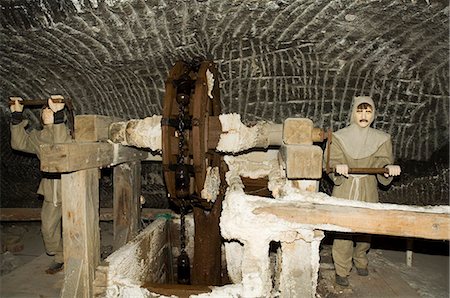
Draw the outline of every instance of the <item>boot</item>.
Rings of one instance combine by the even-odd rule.
[[[63,270],[64,266],[63,268],[64,263],[52,262],[49,267],[45,272],[48,274],[54,274],[58,272]]]
[[[341,286],[345,287],[349,286],[349,282],[347,277],[343,277],[336,274],[335,279],[336,283]]]
[[[361,276],[368,276],[369,273],[367,268],[356,268],[357,272],[358,275]]]

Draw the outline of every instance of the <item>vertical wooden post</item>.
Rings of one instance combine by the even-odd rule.
[[[222,208],[222,197],[219,197],[214,204],[212,211],[208,212],[198,207],[194,207],[195,237],[194,255],[192,281],[193,284],[197,285],[201,284],[205,285],[220,285],[221,281],[221,239],[219,223],[220,219],[220,215]]]
[[[100,255],[99,216],[99,177],[98,168],[83,170],[67,174],[62,174],[61,182],[62,184],[62,204],[63,234],[65,269],[66,279],[63,288],[63,293],[68,297],[86,297],[93,297],[92,287],[96,268],[99,263]],[[69,290],[70,282],[67,278],[73,270],[80,270],[80,280],[77,288],[74,293]],[[82,268],[71,268],[70,264],[74,264]]]
[[[413,239],[411,238],[407,238],[406,243],[406,264],[408,267],[412,267],[413,255]]]
[[[125,163],[114,167],[113,178],[113,185],[114,189],[113,200],[114,236],[114,250],[116,250],[125,244],[135,236],[137,235],[140,227],[140,205],[141,183],[141,162],[135,162]]]

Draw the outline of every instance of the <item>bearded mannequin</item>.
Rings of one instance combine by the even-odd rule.
[[[374,120],[376,112],[373,100],[366,96],[354,97],[350,125],[333,133],[329,159],[330,167],[335,168],[335,173],[328,174],[334,183],[332,196],[339,198],[369,202],[378,202],[378,191],[377,186],[378,182],[384,185],[390,184],[394,176],[399,175],[401,170],[399,166],[393,165],[392,145],[390,135],[370,127]],[[368,264],[367,253],[370,247],[370,236],[359,236],[348,234],[337,234],[333,244],[332,253],[336,271],[336,283],[342,286],[349,286],[348,276],[354,262],[358,275],[368,276]],[[384,168],[388,171],[383,175],[355,175],[349,174],[349,168]],[[357,246],[353,248],[355,240]]]

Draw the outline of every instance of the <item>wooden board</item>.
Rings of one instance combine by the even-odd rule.
[[[119,166],[114,167],[113,178],[113,191],[114,241],[113,248],[116,250],[125,244],[135,236],[137,235],[140,227],[140,204],[141,182],[141,166],[140,162],[133,162],[117,165]]]
[[[0,221],[41,221],[41,208],[0,208]],[[142,208],[140,212],[140,218],[145,219],[152,220],[156,219],[158,215],[163,214],[174,214],[172,210],[168,209],[160,209],[146,208]],[[113,220],[113,208],[100,208],[99,219],[101,221],[109,221]]]
[[[91,143],[73,143],[50,145],[40,145],[40,152],[41,170],[45,172],[57,172],[62,173],[94,168],[99,168],[113,166],[125,162],[147,159],[149,152],[130,147],[123,146],[118,144],[112,144],[104,142],[93,142]]]
[[[191,295],[196,295],[211,292],[210,286],[200,285],[189,285],[167,284],[162,284],[146,283],[143,287],[147,289],[151,292],[156,293],[167,296],[171,296],[173,295],[180,298],[187,298]]]
[[[109,125],[114,122],[120,121],[120,119],[116,117],[105,116],[101,115],[76,115],[74,120],[75,132],[75,138],[76,142],[91,142],[104,141],[108,140],[109,129]]]
[[[77,289],[72,289],[73,293],[72,297],[91,297],[93,292],[93,285],[95,269],[99,263],[100,257],[100,242],[98,212],[99,206],[99,190],[98,169],[90,169],[67,174],[63,174],[61,178],[62,188],[62,207],[63,229],[64,259],[66,264],[71,258],[76,264],[78,259],[82,263],[81,274],[81,278]],[[65,288],[70,286],[71,280],[65,279]],[[81,295],[74,295],[81,292]],[[69,272],[65,272],[67,277]],[[67,292],[68,297],[71,295]]]
[[[370,204],[380,204],[378,203],[366,203],[367,207],[359,207],[331,204],[300,203],[292,204],[288,204],[281,202],[267,207],[261,207],[254,210],[254,214],[265,215],[274,215],[278,218],[290,222],[302,224],[314,225],[316,229],[320,229],[334,231],[344,231],[373,234],[413,237],[445,240],[450,238],[449,230],[450,228],[450,215],[441,213],[424,212],[417,208],[417,211],[412,211],[389,209],[389,204],[383,204],[388,207],[385,209],[369,209]]]
[[[62,290],[61,297],[62,298],[82,297],[83,293],[81,291],[85,285],[81,285],[82,279],[81,275],[82,271],[83,259],[76,259],[70,258],[65,264],[65,282]]]

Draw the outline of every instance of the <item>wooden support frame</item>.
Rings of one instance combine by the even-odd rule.
[[[65,269],[66,276],[63,291],[64,297],[94,297],[93,284],[95,277],[95,270],[100,260],[99,211],[99,168],[120,165],[114,170],[116,187],[114,191],[114,206],[112,214],[115,224],[115,247],[121,246],[138,233],[140,219],[140,172],[141,168],[140,161],[149,158],[149,152],[143,150],[105,142],[88,142],[84,143],[76,143],[49,145],[40,146],[41,171],[61,173],[62,189],[62,210]],[[76,277],[76,283],[72,279]]]
[[[140,226],[140,211],[141,167],[140,162],[131,162],[115,166],[113,172],[113,184],[114,188],[113,195],[114,239],[113,248],[115,250],[126,244],[130,240],[138,233]]]
[[[72,290],[68,288],[72,282],[66,277],[63,292],[70,296],[70,293],[77,293],[77,297],[93,297],[93,285],[95,270],[100,260],[100,249],[99,218],[98,214],[99,206],[99,169],[89,169],[61,175],[62,191],[62,211],[63,229],[64,259],[66,264],[79,264],[80,268],[66,268],[65,273],[69,276],[68,270],[80,270],[80,278],[77,288]]]
[[[275,215],[278,219],[293,223],[312,225],[317,229],[374,234],[411,237],[440,240],[446,240],[450,238],[449,232],[450,228],[450,218],[449,214],[444,212],[438,213],[438,208],[434,213],[431,207],[427,212],[424,208],[416,207],[407,207],[403,208],[399,205],[372,203],[365,203],[361,206],[351,205],[340,205],[336,200],[336,205],[332,202],[324,203],[299,203],[286,205],[286,204],[276,202],[269,207],[260,207],[255,209],[253,213],[264,216]],[[378,208],[383,205],[386,208]]]
[[[121,163],[142,160],[148,158],[149,152],[130,147],[123,146],[119,144],[112,144],[105,142],[92,142],[90,143],[73,143],[50,145],[40,145],[40,152],[41,170],[45,172],[53,172],[62,173],[94,168],[100,168],[110,166],[114,166]]]
[[[70,258],[66,261],[65,266],[65,275],[66,273],[65,279],[68,281],[64,285],[61,294],[61,298],[83,297],[84,295],[82,292],[84,286],[80,286],[82,282],[82,278],[83,260]]]
[[[0,221],[41,221],[41,208],[0,208]],[[175,213],[170,209],[163,209],[145,208],[141,208],[140,211],[140,218],[142,219],[155,220],[159,214],[171,214],[175,216]],[[99,221],[110,221],[114,220],[113,215],[113,208],[100,208],[99,217]]]

